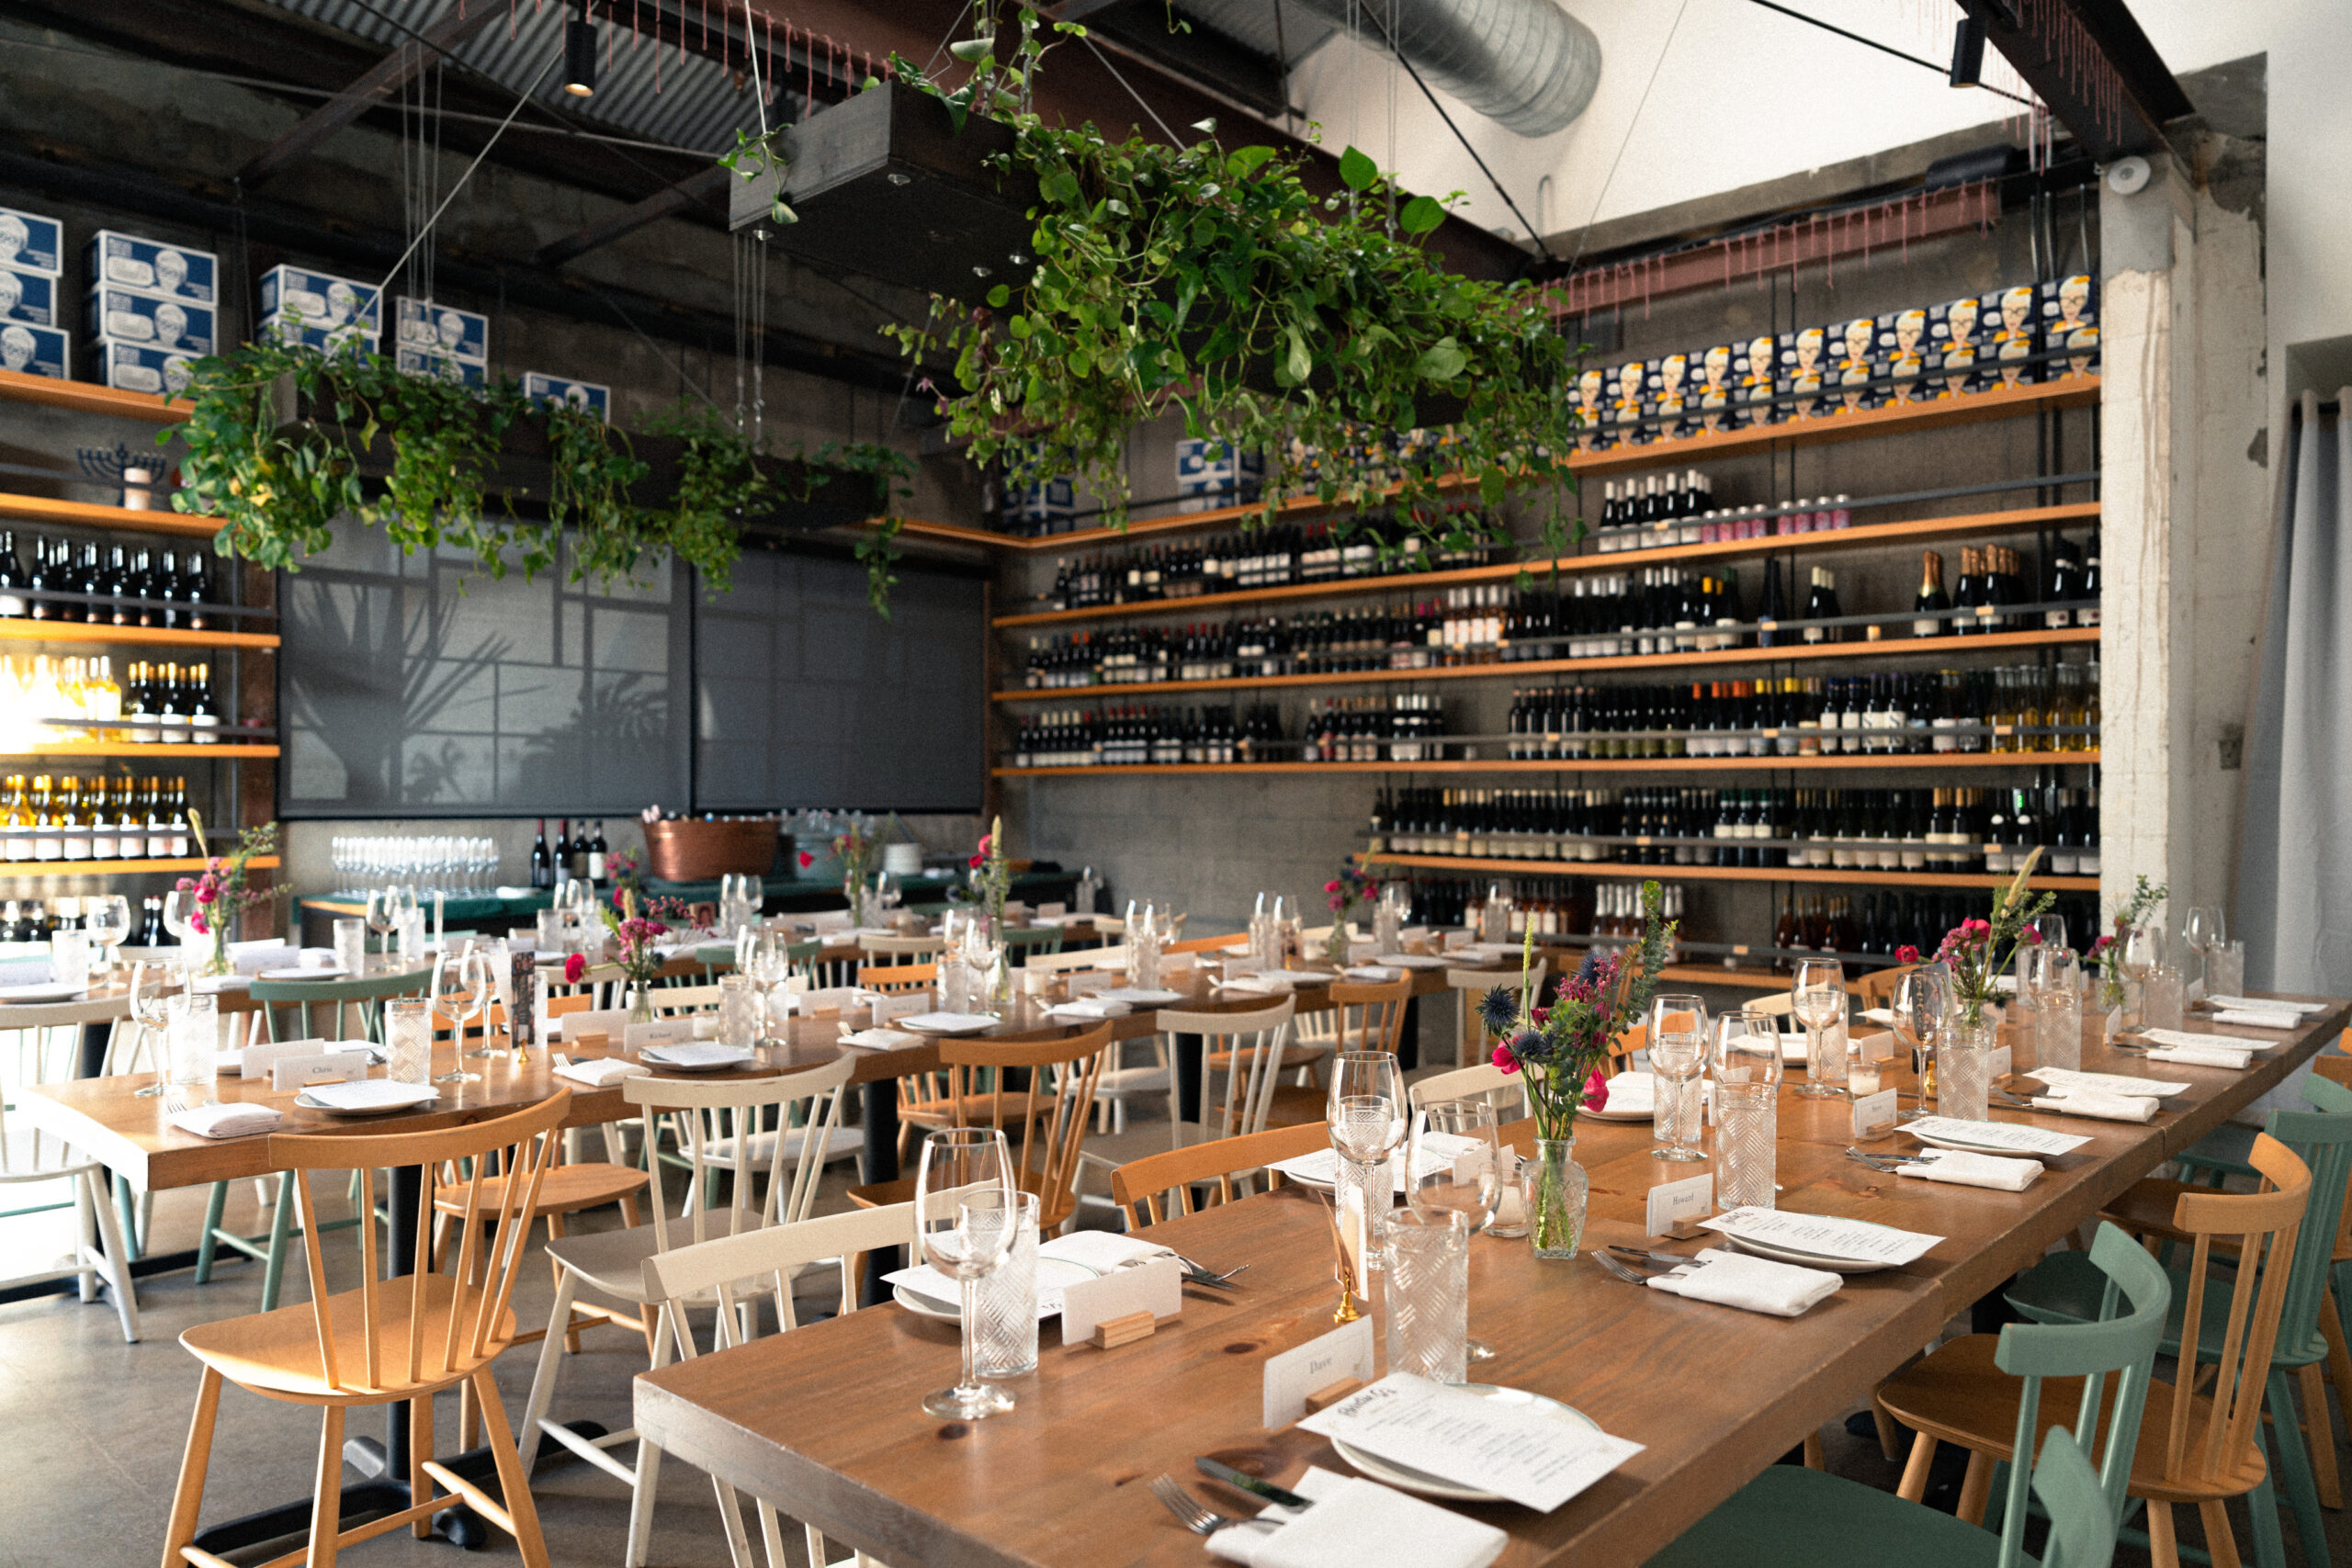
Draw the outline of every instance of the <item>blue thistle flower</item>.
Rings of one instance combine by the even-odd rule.
[[[1511,1028],[1518,1020],[1520,1009],[1520,998],[1517,992],[1507,987],[1498,986],[1488,990],[1479,1003],[1479,1017],[1489,1033],[1499,1034]]]

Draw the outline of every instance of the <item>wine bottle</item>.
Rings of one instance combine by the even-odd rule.
[[[31,562],[23,585],[31,592],[26,601],[26,615],[38,622],[59,619],[56,603],[38,596],[52,587],[49,574],[50,541],[35,536]]]
[[[600,887],[605,885],[607,877],[608,846],[601,818],[595,822],[595,831],[589,846],[589,879],[594,885]]]
[[[200,662],[192,667],[186,706],[190,727],[190,739],[198,744],[217,744],[220,738],[221,715],[212,692],[209,663]]]
[[[19,591],[26,586],[26,574],[19,558],[14,530],[0,531],[0,618],[26,618],[29,612],[29,604]]]
[[[210,617],[204,605],[211,602],[212,594],[208,564],[202,550],[191,550],[187,557],[187,564],[180,582],[180,598],[187,607],[184,624],[191,630],[204,630],[210,626]]]
[[[546,836],[544,817],[537,819],[534,842],[529,859],[529,886],[535,889],[545,889],[553,887],[553,865]]]
[[[2094,531],[2085,547],[2083,568],[2077,593],[2080,602],[2073,615],[2076,626],[2095,626],[2100,624],[2100,600],[2103,585],[2101,570],[2099,534]]]
[[[1914,637],[1928,637],[1943,635],[1947,628],[1947,620],[1942,613],[1951,611],[1952,604],[1943,582],[1943,558],[1938,551],[1923,551],[1921,583],[1915,600],[1915,612],[1924,618],[1914,621],[1912,629]]]

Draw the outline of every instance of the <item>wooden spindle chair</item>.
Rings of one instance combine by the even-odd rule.
[[[1531,987],[1538,998],[1542,996],[1549,961],[1538,961],[1525,975],[1477,969],[1450,969],[1446,972],[1448,987],[1458,994],[1457,1067],[1487,1062],[1494,1045],[1478,1010],[1485,995],[1498,986],[1523,996]]]
[[[1163,1009],[1155,1015],[1155,1029],[1163,1037],[1197,1036],[1202,1057],[1200,1122],[1204,1141],[1263,1131],[1275,1102],[1283,1055],[1294,1023],[1297,998],[1287,995],[1272,1005],[1245,1012],[1202,1012]],[[1182,1145],[1182,1107],[1171,1086],[1170,1113],[1171,1148]],[[1210,1079],[1219,1062],[1226,1064],[1222,1107],[1213,1109],[1209,1101]]]
[[[1216,1181],[1217,1204],[1246,1194],[1248,1179],[1262,1171],[1271,1188],[1280,1182],[1280,1173],[1270,1169],[1275,1162],[1299,1157],[1329,1146],[1328,1127],[1317,1124],[1286,1127],[1207,1142],[1142,1157],[1114,1168],[1112,1175],[1113,1196],[1132,1231],[1194,1212],[1193,1186]]]

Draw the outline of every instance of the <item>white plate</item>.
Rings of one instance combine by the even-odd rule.
[[[1037,1260],[1037,1284],[1040,1290],[1066,1288],[1069,1284],[1100,1277],[1096,1270],[1069,1260],[1042,1256]],[[937,1321],[960,1323],[960,1306],[910,1291],[902,1284],[892,1285],[893,1295],[898,1303],[914,1314]]]
[[[1335,1438],[1332,1444],[1343,1461],[1369,1478],[1419,1495],[1467,1502],[1506,1502],[1500,1495],[1457,1483],[1375,1456]],[[1548,1415],[1565,1426],[1600,1432],[1599,1425],[1581,1412],[1544,1396],[1502,1386],[1471,1383],[1459,1386],[1484,1398],[1524,1404]]]
[[[1655,1121],[1655,1106],[1636,1111],[1621,1111],[1613,1109],[1595,1110],[1587,1107],[1577,1112],[1579,1118],[1589,1118],[1597,1121],[1615,1122],[1645,1122]]]
[[[29,1003],[64,1001],[76,998],[83,995],[83,987],[59,983],[41,983],[23,986],[0,987],[0,1003]]]
[[[1720,1233],[1736,1249],[1756,1256],[1800,1266],[1844,1274],[1859,1274],[1877,1271],[1892,1266],[1882,1262],[1830,1257],[1795,1250],[1776,1244],[1752,1240],[1726,1231]]]
[[[676,1059],[665,1054],[673,1047],[650,1045],[639,1051],[639,1060],[671,1072],[706,1072],[721,1070],[752,1062],[757,1058],[750,1050],[703,1045],[689,1059]]]
[[[335,979],[346,976],[349,971],[338,966],[320,967],[288,967],[270,969],[260,972],[253,977],[267,981],[304,981]]]
[[[362,1079],[351,1084],[321,1086],[297,1095],[295,1104],[338,1116],[380,1116],[419,1109],[435,1102],[440,1095],[429,1085],[397,1085],[382,1079]],[[359,1093],[363,1085],[369,1098],[361,1103],[339,1104],[315,1098],[320,1089],[350,1093]]]
[[[890,1020],[894,1027],[933,1034],[953,1035],[976,1034],[996,1027],[1001,1021],[993,1015],[933,1012]]]

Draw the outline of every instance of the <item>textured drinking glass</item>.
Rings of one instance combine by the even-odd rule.
[[[333,942],[336,964],[354,978],[365,974],[368,928],[364,918],[336,918],[333,927]]]
[[[2185,976],[2180,968],[2167,964],[2158,964],[2151,968],[2143,980],[2143,1011],[2145,1028],[2178,1031],[2182,1026],[2185,1005]]]
[[[2208,995],[2238,997],[2245,995],[2245,942],[2240,940],[2212,942],[2208,952]]]
[[[1992,1050],[1996,1030],[1988,1009],[1982,1021],[1972,1022],[1962,1017],[1951,1026],[1939,1053],[1938,1113],[1946,1118],[1967,1121],[1989,1121],[1988,1097]]]
[[[1458,1212],[1472,1234],[1488,1228],[1499,1210],[1504,1167],[1495,1109],[1484,1096],[1426,1102],[1414,1114],[1408,1146],[1408,1205],[1412,1208]],[[1476,1340],[1466,1340],[1467,1355],[1472,1360],[1490,1360],[1496,1354],[1492,1348]]]
[[[749,1049],[757,1035],[757,997],[750,978],[741,974],[722,975],[718,980],[718,1043],[729,1047]]]
[[[2079,990],[2063,989],[2045,992],[2037,1019],[2036,1066],[2077,1070],[2081,1063],[2081,1001]]]
[[[92,956],[91,944],[87,932],[78,931],[59,931],[50,937],[51,979],[55,984],[70,986],[78,991],[88,987]]]
[[[383,1023],[388,1078],[394,1082],[418,1085],[429,1083],[433,1031],[430,1000],[424,997],[389,998],[384,1004]]]
[[[1464,1215],[1453,1210],[1405,1209],[1389,1215],[1385,1244],[1387,1367],[1390,1373],[1406,1372],[1449,1384],[1466,1381],[1469,1229]]]
[[[1846,1038],[1843,1029],[1831,1027],[1845,1022],[1848,1001],[1841,963],[1833,959],[1804,959],[1798,962],[1792,987],[1792,1013],[1807,1030],[1807,1078],[1794,1092],[1803,1098],[1839,1098],[1845,1095],[1847,1080]]]
[[[537,911],[535,918],[536,931],[536,945],[538,951],[559,954],[565,950],[565,914],[560,909],[551,908]]]
[[[977,1372],[982,1379],[1021,1375],[1035,1371],[1038,1363],[1037,1272],[1039,1239],[1039,1213],[1037,1194],[1016,1193],[1018,1228],[1003,1264],[979,1282],[976,1293]],[[982,1217],[982,1223],[1002,1223],[1007,1211],[996,1210]]]
[[[1713,1051],[1716,1201],[1721,1208],[1776,1206],[1777,1104],[1783,1073],[1776,1016],[1751,1008],[1716,1020]]]
[[[977,1292],[979,1282],[1003,1264],[1017,1233],[1012,1170],[1003,1133],[992,1128],[947,1128],[931,1133],[925,1140],[917,1176],[915,1208],[917,1232],[926,1262],[960,1283],[962,1371],[956,1386],[927,1395],[922,1404],[927,1414],[953,1419],[977,1420],[1012,1409],[1012,1395],[980,1381],[978,1371]]]
[[[169,1077],[173,1086],[182,1088],[213,1084],[217,1075],[218,1029],[218,995],[211,993],[183,993],[169,1001]]]

